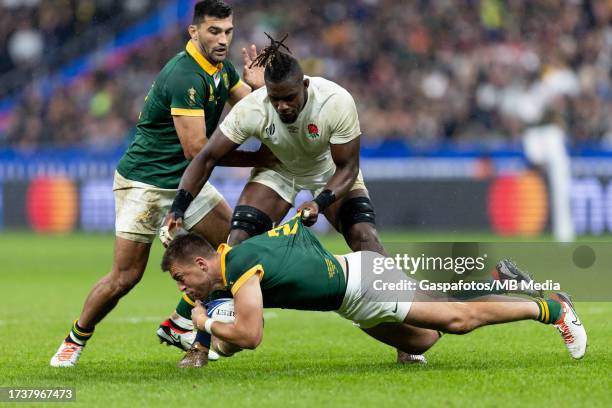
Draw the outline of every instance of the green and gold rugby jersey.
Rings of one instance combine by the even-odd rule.
[[[346,280],[341,266],[333,255],[325,249],[315,236],[303,225],[300,217],[296,216],[287,222],[265,233],[249,239],[232,248],[224,244],[218,248],[221,255],[221,272],[225,286],[235,295],[246,281],[255,274],[259,276],[263,299],[264,308],[281,308],[302,310],[325,311],[336,310],[341,306],[346,290]]]
[[[206,124],[206,135],[210,137],[216,128],[230,92],[241,84],[240,78],[233,65],[228,61],[214,66],[202,55],[193,43],[189,40],[185,51],[180,52],[167,63],[158,75],[147,96],[137,124],[135,139],[119,162],[117,169],[122,176],[130,180],[143,182],[162,188],[172,189],[177,188],[181,177],[189,162],[185,157],[171,116],[204,116]]]

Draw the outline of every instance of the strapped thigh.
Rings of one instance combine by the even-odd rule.
[[[376,216],[374,208],[369,197],[356,197],[346,200],[339,208],[337,217],[338,221],[338,229],[344,234],[346,234],[352,226],[358,223],[369,223],[375,225],[376,223]]]
[[[237,205],[232,216],[231,226],[231,230],[239,229],[245,231],[252,237],[265,232],[271,229],[273,225],[272,221],[268,215],[262,211],[254,207],[245,205]]]

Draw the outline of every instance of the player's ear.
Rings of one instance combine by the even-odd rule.
[[[189,34],[191,39],[196,40],[197,38],[197,26],[192,24],[190,25],[189,25],[187,29],[188,33]]]
[[[303,82],[305,90],[306,89],[309,87],[309,78],[305,78]]]
[[[199,256],[195,258],[194,261],[198,266],[201,270],[206,271],[208,270],[208,265],[209,267],[207,260],[203,257]]]

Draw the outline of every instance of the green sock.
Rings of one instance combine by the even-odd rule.
[[[94,329],[87,329],[83,328],[78,325],[78,320],[75,320],[72,326],[72,328],[67,339],[68,340],[80,345],[85,345],[88,340],[92,337]]]
[[[546,300],[542,299],[537,299],[533,301],[535,301],[539,309],[539,313],[537,319],[539,321],[546,324],[551,324],[559,320],[562,314],[563,310],[560,302],[555,300],[549,299]]]
[[[195,306],[195,302],[184,293],[181,299],[176,308],[177,314],[182,317],[191,321],[191,311]]]

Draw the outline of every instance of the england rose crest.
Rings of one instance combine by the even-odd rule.
[[[307,135],[310,139],[314,139],[318,137],[319,137],[319,132],[318,127],[314,124],[309,124],[307,128],[308,132],[308,135]]]

